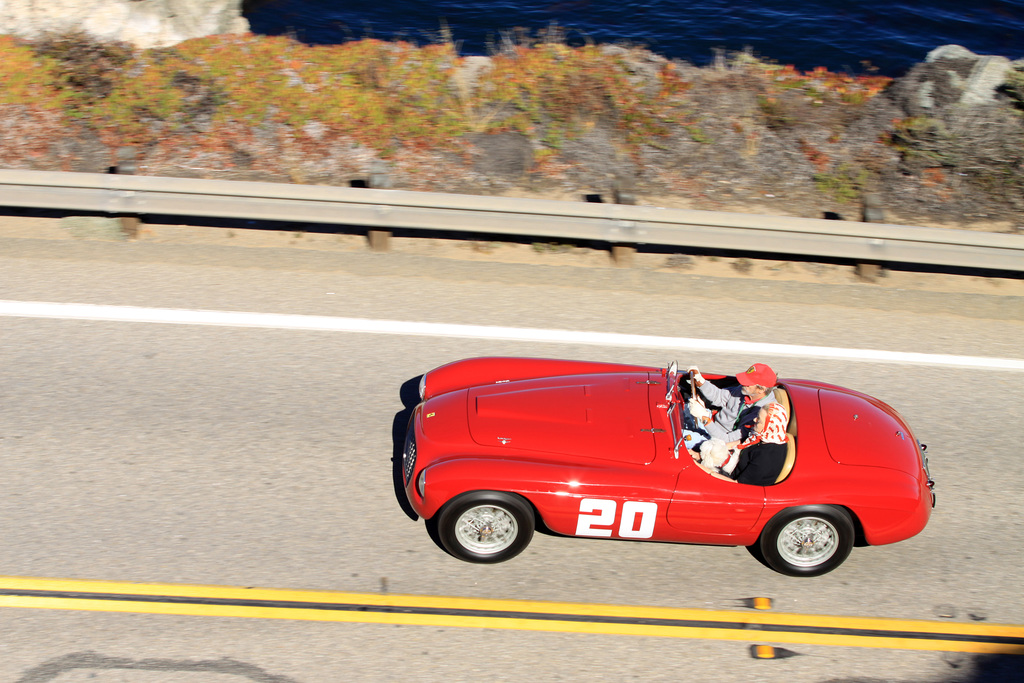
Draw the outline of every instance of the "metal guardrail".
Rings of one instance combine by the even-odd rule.
[[[544,239],[594,240],[623,245],[649,244],[850,259],[866,262],[895,262],[1024,272],[1024,236],[939,228],[663,208],[643,206],[490,197],[390,190],[103,174],[0,170],[0,206],[75,210],[116,214],[158,214],[355,225],[375,230],[416,229],[523,236]]]

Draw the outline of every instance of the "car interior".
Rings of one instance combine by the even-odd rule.
[[[789,476],[795,463],[796,453],[797,422],[788,393],[780,382],[774,389],[776,400],[785,407],[788,417],[787,430],[787,454],[782,468],[774,483],[779,484]],[[734,376],[727,376],[719,379],[708,379],[721,388],[735,387],[738,383]],[[684,381],[680,385],[684,402],[689,398],[691,394],[688,382]]]

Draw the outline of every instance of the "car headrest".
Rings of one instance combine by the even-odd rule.
[[[775,387],[773,391],[777,402],[781,404],[785,408],[788,415],[787,434],[796,435],[796,420],[788,393],[781,385]]]

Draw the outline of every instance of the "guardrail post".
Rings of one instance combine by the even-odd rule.
[[[366,187],[374,189],[388,189],[392,187],[392,181],[387,172],[387,165],[380,159],[372,161],[369,177],[366,182]],[[371,251],[378,252],[384,252],[389,251],[392,232],[383,230],[368,230],[368,240]]]
[[[614,203],[622,205],[635,205],[635,179],[631,176],[618,172],[613,183],[612,192]],[[614,264],[621,267],[632,267],[637,249],[632,245],[620,244],[613,244],[611,250],[611,257]]]
[[[885,215],[881,195],[870,193],[864,195],[862,201],[862,221],[866,223],[885,223]],[[855,268],[856,275],[862,280],[869,282],[874,282],[884,274],[882,264],[878,262],[858,262]]]
[[[387,252],[390,248],[390,241],[392,234],[390,231],[373,230],[368,230],[368,241],[371,251],[378,252]]]
[[[630,267],[633,263],[636,250],[633,246],[617,244],[613,244],[611,248],[611,257],[614,264],[621,267]]]
[[[117,151],[117,165],[111,168],[111,173],[122,175],[135,175],[137,168],[136,147],[120,147]],[[115,216],[119,220],[121,232],[128,239],[137,239],[139,232],[142,218],[137,214],[119,214]]]

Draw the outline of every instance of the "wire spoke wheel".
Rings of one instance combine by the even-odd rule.
[[[759,543],[760,552],[765,562],[778,572],[792,576],[818,576],[833,570],[845,561],[852,549],[854,536],[854,525],[849,512],[841,507],[829,505],[812,505],[786,509],[776,515],[764,528]]]
[[[491,491],[475,491],[460,495],[445,504],[437,516],[437,533],[443,547],[451,554],[466,561],[478,563],[495,563],[509,559],[520,553],[529,543],[533,535],[535,524],[533,508],[526,500],[515,494]]]
[[[455,534],[460,544],[474,552],[482,554],[492,554],[506,549],[514,542],[518,533],[518,525],[514,516],[503,508],[489,505],[481,505],[470,508],[460,515],[455,526]]]
[[[785,561],[797,566],[806,567],[816,566],[834,555],[838,547],[838,533],[835,527],[824,519],[816,518],[801,518],[787,524],[780,532],[777,543],[779,553]]]

